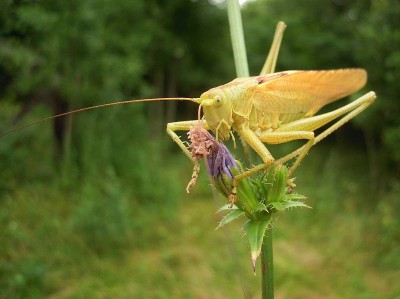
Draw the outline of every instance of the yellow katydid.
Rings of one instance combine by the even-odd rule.
[[[266,64],[260,76],[244,78],[238,78],[226,84],[211,89],[202,94],[199,98],[163,98],[132,100],[88,107],[46,118],[5,133],[0,136],[40,122],[78,112],[115,105],[149,101],[174,100],[187,100],[200,104],[204,112],[204,116],[201,122],[205,129],[213,131],[218,140],[228,140],[235,131],[261,158],[263,163],[252,168],[234,177],[231,201],[235,201],[236,187],[241,179],[267,168],[273,163],[285,163],[291,159],[297,158],[289,170],[290,177],[310,148],[352,118],[359,114],[373,102],[376,97],[374,92],[370,92],[356,100],[340,108],[327,113],[315,116],[316,112],[324,106],[357,91],[365,85],[367,77],[366,71],[359,69],[345,69],[322,71],[289,71],[273,73],[277,58],[284,27],[279,24]],[[199,168],[198,161],[192,157],[191,153],[175,131],[188,131],[193,126],[197,124],[198,120],[171,123],[167,124],[167,133],[175,141],[185,154],[195,164],[195,173]],[[305,145],[276,161],[264,144],[278,144],[301,139],[307,140]],[[334,123],[316,137],[314,131],[335,120]]]
[[[200,98],[193,100],[202,106],[204,111],[203,125],[205,129],[210,130],[221,140],[228,140],[234,130],[261,158],[264,163],[254,167],[234,178],[233,186],[237,186],[240,180],[263,169],[267,169],[275,160],[264,144],[278,144],[296,140],[304,139],[308,141],[304,146],[277,161],[282,164],[297,156],[296,160],[289,170],[290,176],[311,147],[347,121],[366,109],[375,100],[375,94],[370,92],[351,103],[333,111],[316,116],[313,115],[325,105],[355,92],[364,86],[367,76],[365,71],[361,69],[341,69],[326,71],[290,71],[261,76],[235,79],[231,82],[221,86],[213,88],[202,94]],[[186,147],[175,132],[181,130],[189,130],[198,120],[170,123],[167,126],[167,132],[193,162],[197,164]],[[337,118],[341,118],[317,136],[314,135],[314,131]]]
[[[274,73],[276,63],[283,35],[286,25],[280,21],[277,26],[273,42],[260,76],[245,78],[238,78],[224,85],[213,88],[202,94],[200,98],[194,100],[203,107],[204,115],[202,123],[205,129],[212,130],[218,139],[227,140],[233,136],[232,132],[236,131],[244,141],[244,145],[248,144],[260,157],[264,162],[236,176],[233,181],[233,188],[229,201],[234,202],[236,198],[236,187],[240,180],[257,172],[266,169],[273,163],[285,163],[294,158],[298,157],[289,170],[288,176],[291,176],[310,148],[351,119],[363,111],[375,100],[376,96],[374,92],[370,92],[351,103],[333,111],[316,116],[315,113],[325,105],[356,92],[366,84],[367,74],[364,69],[344,69],[324,71],[289,71]],[[167,132],[194,164],[194,177],[199,169],[198,161],[192,157],[189,151],[175,132],[181,130],[188,131],[198,121],[187,121],[167,124]],[[278,160],[274,159],[264,143],[269,144],[278,144],[301,139],[307,140],[307,144]],[[316,137],[314,131],[337,119],[339,119]],[[294,187],[292,180],[288,180],[288,184]]]

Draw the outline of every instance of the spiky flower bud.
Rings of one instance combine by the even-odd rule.
[[[237,161],[233,157],[226,146],[223,143],[219,142],[206,130],[199,124],[191,128],[191,130],[187,133],[190,140],[190,147],[192,155],[196,160],[200,160],[201,158],[205,158],[208,172],[212,183],[219,192],[226,197],[229,197],[233,189],[232,185],[233,177],[242,171],[241,164]],[[251,185],[249,179],[245,179],[240,182],[238,189],[238,198],[235,205],[248,214],[248,217],[252,217],[252,214],[258,205],[257,193]]]
[[[282,165],[274,165],[254,179],[246,178],[242,179],[237,187],[237,199],[235,205],[229,204],[224,205],[219,211],[228,211],[221,221],[218,227],[225,225],[241,216],[245,216],[249,220],[245,223],[244,228],[249,238],[253,267],[261,251],[262,242],[267,230],[271,225],[278,213],[293,207],[308,207],[301,200],[306,197],[288,191],[287,183],[288,169]],[[215,140],[213,136],[201,126],[200,121],[199,124],[191,129],[188,134],[190,141],[190,147],[192,152],[192,156],[197,160],[205,157],[208,172],[211,180],[216,189],[227,198],[232,194],[232,184],[234,176],[242,172],[243,168],[239,162],[235,160],[225,145]]]

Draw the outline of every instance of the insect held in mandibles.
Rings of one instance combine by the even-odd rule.
[[[289,168],[288,177],[290,178],[311,147],[367,108],[376,98],[375,92],[369,92],[356,100],[338,109],[319,115],[315,115],[322,107],[357,91],[365,85],[367,78],[367,72],[362,69],[346,69],[311,71],[287,71],[274,73],[284,27],[281,23],[282,31],[277,30],[265,65],[260,75],[252,77],[238,78],[226,84],[211,89],[205,92],[198,98],[162,98],[131,100],[88,107],[45,118],[2,134],[0,137],[15,131],[50,119],[88,110],[117,105],[141,102],[168,100],[183,100],[195,102],[203,109],[204,115],[201,120],[193,120],[167,123],[167,133],[178,145],[185,154],[194,164],[194,176],[199,172],[199,162],[191,154],[189,150],[176,133],[178,131],[188,131],[200,122],[204,129],[213,131],[217,140],[226,141],[236,132],[246,144],[250,146],[260,157],[263,163],[247,170],[234,177],[232,184],[233,188],[229,200],[233,203],[236,199],[236,189],[241,179],[268,168],[274,163],[283,164],[295,158],[293,165]],[[294,140],[307,140],[304,145],[285,156],[276,160],[265,145],[286,143]],[[316,136],[314,131],[330,123],[328,127]],[[289,179],[288,186],[294,187],[293,181]]]

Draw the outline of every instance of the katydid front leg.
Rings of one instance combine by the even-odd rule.
[[[198,161],[192,155],[188,149],[180,138],[174,131],[188,131],[194,126],[199,124],[199,120],[192,120],[190,121],[185,121],[169,123],[167,125],[167,130],[166,128],[167,133],[178,145],[187,157],[191,160],[194,165],[192,176],[190,181],[186,189],[187,193],[189,193],[189,189],[194,185],[198,177],[200,170],[200,165]],[[202,126],[204,128],[207,130],[209,129],[207,122],[205,120],[201,120]]]

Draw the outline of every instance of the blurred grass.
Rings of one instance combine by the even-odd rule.
[[[51,149],[50,122],[3,138],[0,144],[0,158],[2,165],[0,195],[0,298],[245,298],[259,298],[259,275],[252,275],[248,246],[239,221],[228,227],[229,231],[214,231],[218,221],[215,212],[222,201],[214,202],[203,166],[199,182],[190,195],[186,195],[185,188],[191,174],[191,165],[181,153],[177,154],[163,144],[163,140],[148,140],[142,121],[144,117],[139,108],[95,112],[74,118],[75,125],[85,128],[76,135],[67,158],[60,163]],[[400,288],[397,281],[400,274],[400,222],[399,183],[394,180],[387,183],[391,188],[374,193],[367,165],[368,157],[364,150],[343,139],[331,144],[333,137],[310,151],[297,173],[298,190],[309,197],[308,204],[314,208],[285,213],[275,225],[276,298],[394,298],[400,294]],[[0,112],[7,119],[14,113],[13,106],[4,103]],[[38,108],[30,117],[34,121],[49,113]],[[283,153],[272,147],[275,157]],[[282,151],[288,152],[290,145],[284,145]]]
[[[68,192],[50,184],[25,185],[1,196],[0,222],[3,231],[0,237],[0,298],[243,298],[241,280],[248,298],[259,298],[259,277],[252,274],[247,244],[238,220],[227,232],[214,230],[218,220],[215,214],[218,205],[212,200],[204,170],[197,186],[185,200],[177,202],[167,211],[162,212],[163,202],[158,201],[156,206],[142,204],[116,180],[108,179],[95,186],[88,183]],[[309,203],[314,209],[289,212],[280,218],[275,227],[276,298],[394,298],[400,294],[398,282],[399,268],[398,220],[395,207],[387,206],[395,202],[395,194],[385,194],[374,207],[364,198],[369,197],[368,178],[362,166],[366,158],[362,152],[346,147],[347,160],[342,159],[343,149],[339,147],[319,146],[306,159],[300,168],[297,181],[300,191],[309,196]],[[168,175],[176,178],[182,194],[190,173],[190,164],[182,156],[170,156]],[[170,198],[166,196],[163,203],[168,207]]]
[[[191,173],[191,165],[181,154],[177,156],[159,140],[151,141],[146,127],[161,120],[148,118],[139,105],[128,109],[117,107],[75,117],[70,151],[61,159],[54,154],[50,122],[2,138],[0,144],[0,298],[243,298],[241,282],[248,298],[259,298],[259,276],[252,275],[247,244],[238,221],[227,232],[213,230],[217,225],[216,209],[204,174],[191,195],[186,196],[184,189]],[[170,13],[151,2],[163,21],[141,13],[142,4],[117,6],[113,2],[78,5],[56,9],[61,20],[67,18],[67,25],[45,26],[40,30],[44,17],[54,15],[44,4],[43,10],[33,2],[33,8],[21,6],[24,18],[15,18],[14,30],[5,42],[16,56],[3,56],[6,73],[19,84],[8,86],[11,98],[19,98],[39,80],[51,85],[54,74],[45,67],[38,77],[37,69],[28,76],[24,73],[36,64],[33,58],[25,62],[26,51],[34,56],[50,52],[57,60],[51,60],[50,68],[58,69],[69,61],[82,61],[62,78],[61,94],[66,93],[69,99],[82,98],[115,98],[115,90],[144,97],[152,88],[139,79],[146,68],[148,77],[159,70],[165,77],[178,77],[176,85],[191,91],[215,85],[232,72],[226,40],[219,29],[224,28],[220,18],[210,19],[211,14],[197,6],[198,17],[181,10],[179,14]],[[398,298],[400,294],[398,279],[400,275],[400,183],[384,174],[378,177],[384,184],[375,183],[367,168],[369,157],[348,138],[346,142],[333,145],[324,143],[312,150],[299,169],[297,182],[300,192],[308,195],[312,210],[293,211],[280,218],[275,227],[276,298]],[[308,5],[298,2],[298,9],[288,9],[285,1],[259,1],[247,9],[247,44],[253,49],[251,62],[256,74],[265,57],[266,30],[279,18],[286,19],[290,26],[281,57],[282,69],[327,68],[357,65],[369,69],[371,88],[379,93],[379,101],[362,118],[365,127],[375,128],[373,141],[384,158],[375,160],[375,169],[397,171],[398,115],[396,75],[398,52],[395,48],[398,8],[389,1],[367,5],[363,2]],[[7,96],[1,101],[0,114],[1,127],[18,112],[17,106],[8,102]],[[136,5],[146,25],[162,23],[167,30],[159,31],[158,26],[129,26]],[[86,53],[64,56],[65,49],[76,50],[70,38],[84,41]],[[165,61],[152,58],[166,51],[173,54],[176,66],[167,71]],[[23,120],[29,122],[50,115],[50,111],[37,108]],[[116,28],[103,35],[110,39],[98,40],[97,28]],[[93,74],[95,78],[84,85],[76,74]],[[53,49],[42,36],[66,46]],[[153,36],[155,50],[149,52],[146,47]],[[38,39],[26,34],[24,25],[38,35]],[[14,10],[11,3],[3,15],[8,18]],[[107,26],[111,11],[116,26]],[[164,20],[180,22],[167,27]],[[189,37],[187,46],[179,33]],[[392,165],[379,167],[379,160]],[[88,25],[88,14],[96,17]],[[99,52],[99,45],[104,45],[106,52]],[[201,82],[195,89],[190,82]],[[21,40],[21,45],[13,42],[15,37]],[[122,28],[131,28],[128,36]],[[184,51],[190,60],[182,60]],[[134,14],[137,25],[141,23]],[[321,22],[321,10],[325,17]]]

